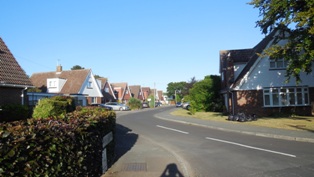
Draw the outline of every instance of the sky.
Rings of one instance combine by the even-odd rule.
[[[95,0],[91,1],[75,0],[57,0],[49,1],[35,0],[29,1],[7,0],[0,0],[0,35],[20,65],[30,77],[33,73],[55,71],[57,65],[61,65],[64,70],[69,70],[76,65],[92,70],[93,74],[108,78],[110,83],[126,82],[130,85],[139,85],[167,92],[167,85],[171,82],[188,82],[194,77],[198,81],[209,75],[219,75],[219,51],[223,50],[252,48],[265,37],[256,25],[256,21],[260,19],[258,10],[247,4],[251,0],[221,0],[217,1],[211,0]]]

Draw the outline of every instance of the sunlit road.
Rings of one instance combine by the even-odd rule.
[[[182,159],[191,176],[197,177],[202,176],[211,177],[250,176],[254,177],[259,176],[274,176],[278,177],[299,176],[314,176],[314,143],[307,143],[274,139],[221,131],[202,127],[185,124],[159,119],[155,115],[167,110],[174,108],[165,106],[165,107],[154,109],[149,109],[137,112],[118,112],[117,123],[129,128],[135,133],[146,137],[171,151]]]

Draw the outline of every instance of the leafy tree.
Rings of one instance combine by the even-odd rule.
[[[256,22],[257,26],[261,28],[263,34],[268,34],[278,29],[281,33],[275,41],[275,45],[265,51],[266,55],[267,55],[274,59],[285,59],[288,63],[286,76],[289,81],[291,76],[295,77],[296,81],[300,83],[300,73],[304,72],[308,74],[312,72],[312,63],[314,60],[314,11],[314,0],[252,0],[249,4],[259,9],[260,15],[262,18]],[[283,45],[277,45],[276,43],[281,40],[286,40],[287,43]]]
[[[186,83],[185,88],[183,91],[183,95],[189,95],[189,92],[192,87],[193,89],[194,84],[198,82],[195,78],[196,77],[193,77]]]
[[[98,75],[94,75],[95,80],[96,79],[100,78],[104,78]]]
[[[178,100],[178,98],[184,98],[183,97],[182,91],[186,89],[186,87],[185,89],[187,83],[183,81],[181,82],[174,82],[168,83],[167,90],[167,95],[169,98],[176,95],[177,97],[179,97],[175,99]]]
[[[72,67],[71,70],[77,70],[84,69],[86,68],[79,66],[81,65],[76,65]]]
[[[220,76],[211,75],[209,76],[205,76],[205,78],[204,79],[200,81],[195,83],[193,87],[190,90],[190,92],[189,97],[184,97],[187,99],[194,104],[191,103],[191,107],[197,111],[221,111],[222,106],[219,92],[220,90]]]

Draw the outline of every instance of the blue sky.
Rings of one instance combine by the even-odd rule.
[[[169,82],[189,81],[193,77],[200,81],[207,75],[219,75],[219,50],[252,48],[264,37],[255,22],[259,19],[259,11],[252,6],[247,4],[250,0],[238,0],[234,1],[226,0],[213,1],[209,0],[96,0],[92,1],[74,0],[62,0],[46,1],[34,0],[30,1],[2,0],[0,10],[1,22],[0,35],[21,66],[28,75],[39,72],[54,71],[58,63],[62,65],[63,70],[69,70],[75,65],[79,65],[85,68],[91,68],[93,73],[108,78],[110,83],[126,82],[130,85],[139,85],[165,91]]]

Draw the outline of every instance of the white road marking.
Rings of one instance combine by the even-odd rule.
[[[181,133],[185,134],[189,134],[189,132],[187,132],[175,129],[171,128],[158,125],[156,125],[157,127],[169,130]]]
[[[207,137],[206,138],[206,139],[220,142],[231,144],[247,148],[258,150],[268,152],[282,155],[292,157],[294,157],[295,159],[296,155],[289,154],[276,151],[274,151],[266,149],[255,147],[247,145],[242,144],[229,141],[218,139]]]

